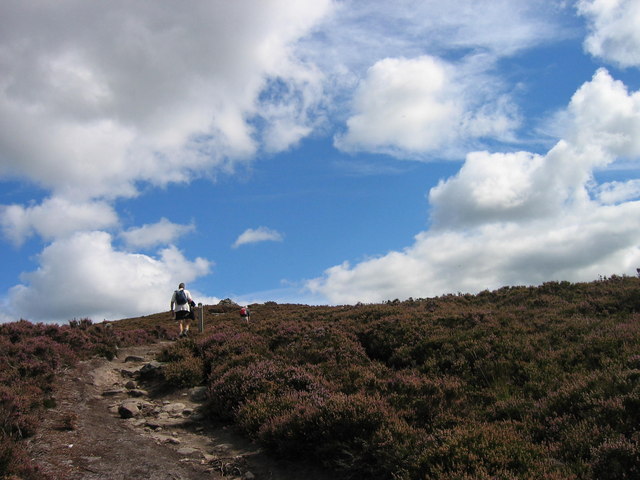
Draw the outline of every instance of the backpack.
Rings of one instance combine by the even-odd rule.
[[[183,305],[187,303],[188,299],[186,293],[181,289],[175,292],[175,297],[177,305]]]
[[[247,315],[247,311],[244,307],[240,309],[240,315],[243,316]]]

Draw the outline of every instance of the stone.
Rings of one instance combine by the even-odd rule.
[[[138,389],[133,389],[128,391],[129,396],[134,397],[143,397],[148,395],[148,393],[146,390]]]
[[[207,400],[207,387],[201,386],[199,387],[194,387],[189,390],[189,397],[191,401],[196,402],[203,402]]]
[[[146,426],[151,429],[154,430],[161,430],[163,426],[161,423],[153,420],[147,420],[146,422]]]
[[[169,404],[164,406],[163,409],[166,412],[170,414],[180,414],[185,410],[186,406],[182,403],[171,403]]]
[[[137,374],[139,378],[146,379],[154,378],[160,376],[162,373],[163,365],[159,362],[154,361],[144,365],[138,372]]]
[[[155,437],[156,441],[163,444],[167,444],[178,445],[180,444],[180,440],[167,435],[158,435],[156,436]]]
[[[125,357],[124,363],[135,363],[144,362],[145,360],[143,357],[132,355]]]
[[[202,455],[200,451],[194,448],[188,447],[183,447],[179,449],[178,448],[177,453],[180,455],[187,457],[191,457],[198,456],[202,457]]]
[[[123,389],[113,389],[102,392],[102,396],[106,397],[113,396],[114,396],[125,393],[125,390]]]
[[[121,418],[125,419],[132,418],[139,414],[139,410],[138,405],[134,402],[129,401],[121,404],[118,408],[118,412]]]

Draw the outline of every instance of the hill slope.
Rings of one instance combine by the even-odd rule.
[[[205,412],[208,420],[233,424],[273,456],[315,462],[347,478],[397,479],[524,478],[637,478],[640,474],[640,279],[615,277],[591,283],[577,284],[551,282],[538,287],[513,287],[472,295],[454,295],[373,305],[330,307],[266,304],[253,306],[251,323],[242,322],[236,310],[215,306],[204,306],[204,332],[171,344],[160,353],[166,382],[179,388],[203,384],[207,389]],[[118,337],[133,339],[145,332],[162,337],[175,335],[176,328],[166,313],[112,323],[112,329]]]

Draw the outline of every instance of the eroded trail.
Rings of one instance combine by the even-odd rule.
[[[65,373],[56,396],[56,406],[46,411],[38,433],[30,442],[30,453],[42,470],[55,479],[100,479],[119,480],[130,479],[179,480],[223,478],[227,479],[326,480],[328,476],[301,466],[284,465],[267,457],[257,447],[227,428],[207,425],[198,410],[204,398],[202,388],[167,392],[158,388],[156,354],[166,343],[121,349],[114,360],[96,359],[84,362]]]

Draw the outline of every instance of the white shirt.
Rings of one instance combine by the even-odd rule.
[[[189,291],[185,289],[181,289],[179,290],[183,290],[187,297],[187,303],[183,304],[184,305],[179,305],[176,300],[176,295],[177,291],[174,291],[174,292],[171,299],[171,303],[174,307],[173,306],[173,311],[180,311],[184,310],[189,311],[190,309],[189,303],[193,301],[191,295]]]

